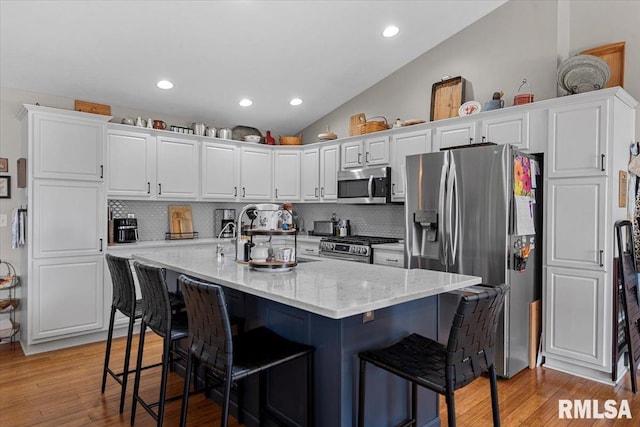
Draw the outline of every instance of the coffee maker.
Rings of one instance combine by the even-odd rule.
[[[235,223],[235,209],[215,209],[214,216],[215,232],[215,236],[219,236],[222,238],[232,238],[234,235],[234,226],[226,226],[230,223]]]
[[[138,239],[138,226],[136,218],[114,218],[114,243],[127,243],[136,242]]]

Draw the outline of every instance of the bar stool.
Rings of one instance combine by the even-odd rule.
[[[454,395],[454,391],[467,385],[483,373],[489,371],[493,420],[494,427],[500,427],[496,374],[494,356],[496,329],[499,320],[498,316],[503,306],[505,294],[510,288],[505,284],[496,286],[481,285],[482,291],[475,293],[464,293],[460,300],[451,328],[447,346],[415,333],[386,348],[359,353],[360,368],[358,415],[358,427],[364,427],[366,366],[367,362],[403,378],[411,383],[411,413],[409,418],[399,425],[404,426],[417,425],[417,386],[424,387],[446,396],[448,425],[452,427],[456,426]]]
[[[269,411],[265,404],[266,394],[265,374],[266,370],[301,357],[307,357],[307,425],[314,426],[314,380],[313,376],[314,366],[313,361],[314,347],[291,341],[280,336],[266,327],[259,327],[242,333],[232,338],[230,322],[223,290],[220,286],[202,282],[180,275],[179,282],[184,298],[189,321],[190,339],[182,405],[181,426],[186,426],[190,383],[194,362],[199,362],[217,381],[223,383],[222,411],[220,425],[224,427],[228,426],[229,403],[232,384],[254,374],[258,374],[259,404],[259,426],[265,425],[265,417],[269,416],[281,424],[287,423]],[[238,399],[242,399],[241,392]]]
[[[172,304],[167,287],[165,277],[165,269],[147,265],[134,261],[134,266],[140,285],[142,296],[142,317],[135,375],[131,421],[131,425],[134,425],[137,402],[157,421],[157,425],[161,426],[163,422],[165,403],[179,399],[181,396],[166,398],[166,386],[168,374],[174,355],[186,361],[186,352],[175,345],[177,341],[188,337],[189,333],[186,312],[182,311],[176,311]],[[146,403],[139,394],[142,360],[145,336],[145,332],[147,327],[163,338],[162,369],[158,402]],[[158,407],[157,413],[153,410]]]
[[[129,364],[134,323],[138,319],[142,318],[142,304],[140,300],[136,300],[134,281],[128,258],[117,257],[110,254],[106,254],[106,260],[111,276],[113,288],[113,295],[104,363],[101,392],[105,393],[107,374],[114,378],[121,386],[121,391],[119,412],[123,414],[125,396],[128,378],[129,374],[135,372],[135,370],[129,370]],[[128,318],[128,326],[123,371],[121,372],[115,372],[109,366],[114,325],[116,311],[119,311]]]

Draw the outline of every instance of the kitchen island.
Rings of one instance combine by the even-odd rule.
[[[299,265],[289,272],[267,272],[251,270],[247,264],[236,263],[232,255],[217,260],[214,247],[193,249],[169,249],[134,255],[134,259],[164,267],[170,270],[224,286],[230,313],[244,316],[246,328],[265,325],[287,338],[313,345],[316,349],[315,362],[315,400],[316,426],[355,426],[357,409],[357,353],[362,350],[387,345],[412,332],[435,338],[437,330],[437,294],[481,283],[479,277],[424,270],[411,270],[321,258],[299,259]],[[371,367],[368,382],[367,426],[386,426],[396,424],[406,417],[408,387],[404,381]],[[267,404],[274,410],[295,422],[303,420],[306,409],[299,396],[305,396],[305,361],[298,361],[278,368],[269,379]],[[419,390],[418,426],[439,425],[437,395],[426,390]],[[254,416],[258,403],[252,400],[254,393],[247,392],[245,421],[246,425],[258,425]],[[256,385],[250,381],[247,385],[249,390]]]

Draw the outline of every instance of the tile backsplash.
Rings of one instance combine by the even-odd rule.
[[[313,230],[313,222],[317,220],[329,220],[334,212],[337,219],[350,219],[352,234],[402,238],[404,234],[404,205],[367,205],[323,204],[316,203],[306,204],[294,204],[293,209],[304,231]],[[121,200],[109,200],[108,204],[112,209],[115,217],[125,217],[129,214],[133,214],[138,220],[140,241],[165,240],[165,233],[169,231],[168,208],[175,205],[188,205],[192,207],[193,227],[201,239],[214,237],[214,215],[215,209],[235,209],[238,215],[245,203],[178,202]]]

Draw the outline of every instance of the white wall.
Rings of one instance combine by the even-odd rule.
[[[319,133],[325,132],[328,125],[340,137],[348,136],[349,120],[352,115],[363,112],[368,117],[383,115],[392,123],[396,118],[429,120],[432,85],[445,75],[461,76],[467,80],[465,100],[476,100],[483,103],[496,91],[504,91],[505,106],[510,106],[523,78],[530,82],[536,101],[557,97],[557,66],[560,61],[583,50],[617,41],[626,41],[626,90],[635,98],[640,100],[640,80],[631,78],[640,74],[639,29],[640,1],[550,1],[512,0],[442,43],[303,130],[305,144],[315,142]],[[640,116],[636,124],[640,130]]]

